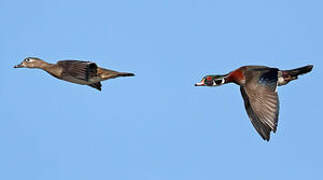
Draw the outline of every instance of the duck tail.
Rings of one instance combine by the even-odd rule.
[[[313,65],[308,65],[306,66],[290,70],[283,71],[285,72],[289,75],[293,77],[295,76],[298,77],[296,76],[301,75],[307,73],[311,71],[313,67]]]
[[[97,70],[97,72],[99,76],[102,80],[105,80],[113,78],[122,77],[129,76],[133,76],[136,74],[132,73],[124,72],[120,72],[112,70],[101,68],[98,67]]]
[[[289,70],[285,70],[281,71],[281,75],[279,75],[280,77],[278,79],[278,84],[279,86],[287,84],[291,81],[298,79],[298,75],[306,74],[307,73],[311,71],[313,67],[313,65],[308,65],[306,66],[294,69]]]
[[[120,77],[131,76],[135,76],[135,74],[134,73],[122,72],[118,72],[117,76]]]

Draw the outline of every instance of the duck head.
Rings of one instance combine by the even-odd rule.
[[[42,64],[44,64],[44,61],[38,58],[34,57],[28,57],[26,58],[19,64],[13,67],[16,68],[37,68],[41,67]]]
[[[211,86],[209,87],[215,86],[219,86],[226,83],[226,75],[207,75],[205,76],[204,76],[200,82],[195,84],[195,86]]]

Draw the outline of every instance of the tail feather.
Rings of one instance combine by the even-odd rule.
[[[282,72],[280,78],[278,78],[278,84],[279,86],[288,84],[291,81],[298,79],[298,75],[301,75],[307,73],[311,71],[313,67],[313,65],[308,65],[306,66],[290,70],[284,70],[280,72]]]
[[[117,76],[119,77],[120,76],[135,76],[135,74],[133,73],[122,72],[118,72]]]
[[[120,77],[130,76],[134,76],[135,75],[134,73],[122,72],[115,71],[107,69],[101,68],[98,67],[97,70],[98,70],[98,74],[102,80],[106,80],[108,79]]]
[[[290,70],[286,70],[287,74],[291,75],[292,76],[296,76],[301,75],[307,73],[311,71],[313,67],[313,65],[308,65],[306,66]]]

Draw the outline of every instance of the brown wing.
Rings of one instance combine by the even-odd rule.
[[[97,76],[97,66],[95,63],[87,61],[69,60],[63,60],[65,61],[60,61],[56,63],[63,68],[63,76],[72,76],[72,77],[80,80],[87,81],[93,77]]]
[[[279,101],[278,97],[277,92],[273,91],[273,89],[267,86],[259,85],[255,89],[251,89],[247,86],[241,86],[240,89],[242,96],[244,100],[245,107],[249,117],[253,125],[257,131],[263,139],[269,141],[270,137],[270,131],[276,132],[277,125],[278,121],[279,107]]]
[[[101,86],[102,86],[100,82],[96,82],[98,83],[89,84],[87,85],[94,88],[100,91],[101,91]]]

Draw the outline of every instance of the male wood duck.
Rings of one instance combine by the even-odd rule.
[[[300,68],[289,70],[281,70],[264,66],[244,66],[224,75],[206,75],[200,82],[195,84],[195,86],[219,86],[228,83],[233,83],[240,85],[240,89],[244,102],[245,108],[253,126],[264,140],[269,141],[271,131],[276,132],[278,122],[279,108],[279,100],[277,92],[277,86],[285,85],[291,81],[297,79],[299,74],[300,75],[307,73],[311,71],[314,65],[308,65]]]
[[[100,81],[103,81],[108,79],[120,77],[125,76],[134,76],[134,73],[119,72],[99,67],[93,62],[88,61],[72,60],[65,60],[59,61],[55,64],[50,64],[39,58],[35,57],[27,57],[18,65],[14,66],[14,68],[36,68],[41,69],[47,72],[53,76],[59,79],[74,83],[83,85],[87,85],[101,91],[101,85]]]

